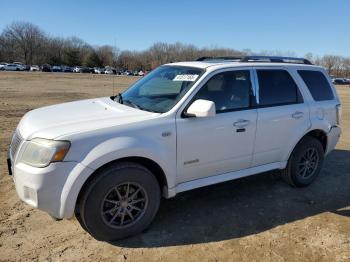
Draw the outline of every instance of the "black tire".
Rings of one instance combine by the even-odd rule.
[[[141,165],[127,162],[110,165],[100,170],[84,189],[78,203],[79,215],[78,220],[84,229],[85,229],[95,238],[102,241],[112,241],[125,238],[139,233],[146,229],[152,222],[158,210],[161,196],[160,189],[157,179],[148,169]],[[123,199],[118,197],[123,195]],[[124,196],[129,196],[125,200]],[[136,202],[134,199],[136,193]],[[136,204],[137,199],[139,200]]]
[[[89,233],[89,232],[85,224],[84,223],[80,214],[80,208],[79,208],[81,204],[78,201],[77,206],[75,212],[75,216],[77,220],[81,226],[84,230],[85,231]]]
[[[281,175],[284,180],[285,181],[292,186],[297,187],[305,187],[311,184],[316,178],[320,172],[323,163],[324,157],[324,150],[322,145],[320,141],[315,138],[307,136],[300,141],[297,145],[293,151],[289,160],[286,168],[281,171]],[[306,156],[312,154],[309,152],[313,152],[312,155],[315,156],[311,159],[315,159],[316,165],[310,164],[314,161],[309,161]],[[307,171],[304,170],[307,169]]]

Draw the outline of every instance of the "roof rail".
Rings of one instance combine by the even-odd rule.
[[[197,61],[213,61],[217,60],[222,61],[222,60],[227,61],[248,62],[261,62],[280,63],[286,63],[303,64],[312,65],[312,63],[308,60],[304,58],[289,57],[277,56],[251,56],[233,57],[229,56],[225,57],[202,57],[196,60]]]
[[[312,65],[312,63],[308,60],[304,58],[289,57],[277,56],[246,56],[242,58],[241,62],[262,62],[281,63],[290,63],[305,64]]]
[[[221,60],[235,61],[239,61],[243,58],[241,57],[228,56],[216,57],[211,57],[207,56],[209,57],[203,56],[205,57],[201,57],[196,60],[197,61],[204,61]]]

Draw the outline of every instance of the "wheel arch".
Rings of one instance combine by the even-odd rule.
[[[307,132],[307,133],[302,136],[294,146],[290,152],[289,152],[287,160],[289,160],[294,150],[301,141],[306,137],[311,137],[315,138],[321,142],[324,151],[326,154],[328,140],[327,138],[327,134],[324,130],[320,129],[314,129]]]
[[[315,129],[311,131],[310,131],[306,134],[303,136],[310,136],[314,138],[315,138],[320,141],[324,150],[325,153],[327,149],[328,140],[327,137],[327,133],[323,130],[319,129]]]
[[[104,164],[95,170],[85,182],[83,186],[90,180],[101,170],[109,166],[117,163],[126,162],[130,162],[142,165],[143,166],[150,170],[155,176],[156,177],[161,189],[162,189],[163,186],[168,186],[167,178],[163,169],[160,165],[150,158],[138,156],[129,156],[125,157],[122,157]]]
[[[104,164],[95,170],[85,181],[82,185],[79,192],[75,202],[75,210],[76,212],[82,196],[87,187],[91,181],[95,179],[100,171],[110,166],[115,164],[124,162],[140,164],[152,172],[155,176],[158,182],[161,192],[166,196],[168,188],[168,183],[167,178],[163,169],[160,165],[150,158],[137,156],[129,156],[127,157],[123,157],[109,162]]]

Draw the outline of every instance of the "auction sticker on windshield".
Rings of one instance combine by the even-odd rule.
[[[195,74],[180,74],[182,75],[178,75],[172,80],[175,81],[186,81],[193,82],[197,79],[199,75]]]

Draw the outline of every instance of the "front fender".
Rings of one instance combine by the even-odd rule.
[[[176,182],[176,147],[170,142],[160,141],[165,138],[154,139],[143,137],[131,137],[124,136],[120,137],[109,139],[99,144],[92,149],[81,162],[84,165],[95,170],[112,161],[128,157],[141,157],[149,159],[157,163],[163,170],[165,174],[169,188],[174,187]]]
[[[128,157],[140,157],[147,158],[157,163],[164,171],[167,181],[168,187],[171,188],[175,186],[176,178],[176,154],[175,147],[173,147],[168,143],[160,143],[150,139],[145,138],[143,139],[132,137],[128,137],[124,136],[110,139],[103,142],[94,147],[85,157],[75,171],[70,173],[64,187],[61,199],[62,205],[61,207],[60,218],[68,218],[74,215],[74,209],[80,191],[87,179],[92,175],[95,170],[112,161]]]

